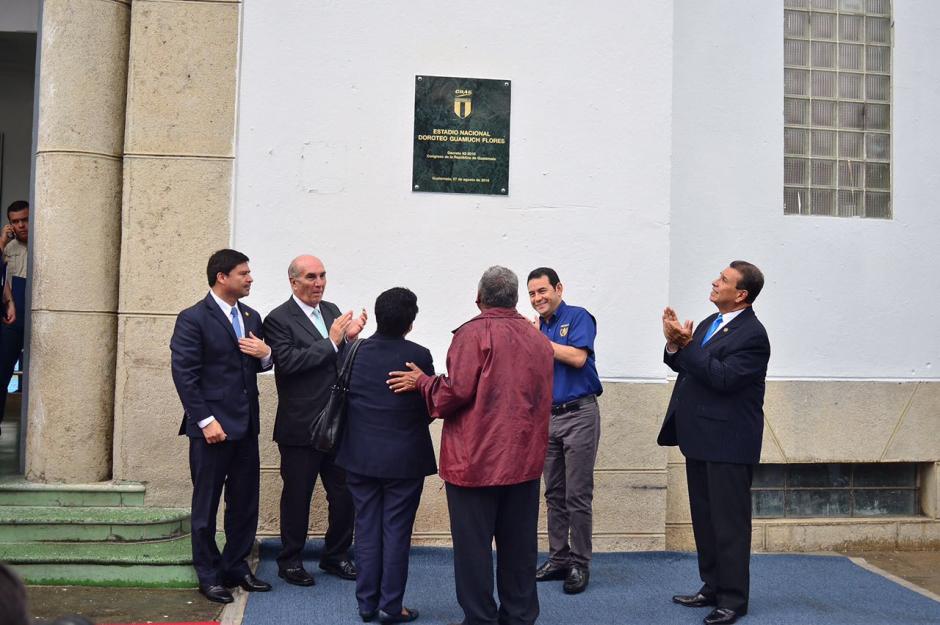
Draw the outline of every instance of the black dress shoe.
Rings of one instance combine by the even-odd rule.
[[[238,586],[248,592],[266,592],[271,590],[271,584],[259,579],[250,572],[240,579],[232,581],[228,581],[225,585],[230,588],[231,587]]]
[[[315,585],[315,580],[302,566],[289,568],[279,569],[278,576],[290,584],[300,586],[311,586]]]
[[[218,585],[207,585],[199,584],[199,592],[203,595],[210,601],[217,603],[226,604],[230,603],[234,600],[232,595],[224,586]]]
[[[535,577],[537,582],[552,581],[558,581],[566,579],[570,568],[563,566],[557,566],[550,561],[546,561],[537,569]]]
[[[349,559],[337,561],[320,561],[319,568],[327,573],[341,578],[347,580],[355,580],[357,576],[357,569],[354,563]]]
[[[741,614],[727,608],[716,608],[707,616],[703,620],[704,625],[729,625],[735,622]]]
[[[418,618],[419,614],[417,610],[413,610],[409,608],[403,608],[403,613],[393,614],[389,614],[382,610],[378,610],[378,618],[381,623],[393,623],[408,622],[416,620]]]
[[[365,611],[359,609],[359,616],[363,622],[369,622],[373,621],[376,616],[378,612],[377,610]]]
[[[705,595],[699,591],[698,593],[691,595],[676,595],[672,597],[672,602],[688,607],[700,607],[713,606],[717,605],[716,597]]]
[[[589,581],[589,569],[577,565],[573,565],[570,569],[563,586],[563,591],[567,594],[577,594],[582,592],[587,588]]]

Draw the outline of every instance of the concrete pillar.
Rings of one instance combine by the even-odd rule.
[[[28,480],[59,482],[88,482],[110,478],[113,423],[113,400],[122,180],[122,162],[130,0],[45,0],[42,21],[35,201],[32,211],[32,295],[26,470]]]
[[[205,264],[212,251],[230,245],[240,2],[225,2],[135,0],[132,6],[124,160],[123,223],[121,239],[116,375],[114,395],[114,478],[148,483],[147,500],[150,504],[187,505],[190,491],[186,439],[175,436],[183,413],[171,380],[169,342],[176,314],[206,294]]]

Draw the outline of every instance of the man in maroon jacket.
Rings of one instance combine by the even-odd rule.
[[[496,266],[487,269],[479,282],[477,304],[482,313],[456,329],[447,357],[447,375],[429,376],[409,362],[410,372],[392,372],[389,386],[396,392],[418,390],[427,402],[429,414],[443,420],[439,472],[445,483],[453,542],[457,599],[465,614],[464,625],[505,623],[532,624],[540,613],[535,581],[539,484],[546,454],[553,379],[553,352],[548,341],[515,308],[518,301],[518,279],[510,269]],[[492,543],[495,537],[497,552],[496,580],[500,606],[493,600]]]

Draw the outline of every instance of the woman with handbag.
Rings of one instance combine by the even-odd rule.
[[[376,333],[360,343],[352,361],[346,401],[346,421],[335,462],[347,471],[347,484],[355,505],[356,558],[359,570],[356,582],[356,594],[361,620],[368,622],[377,617],[383,623],[407,622],[417,619],[418,611],[403,607],[402,601],[407,578],[412,529],[426,476],[435,474],[437,470],[429,428],[430,421],[424,400],[418,393],[395,394],[387,387],[388,372],[404,368],[406,362],[413,362],[427,372],[434,373],[430,350],[403,338],[411,329],[418,310],[416,295],[406,288],[394,288],[381,293],[375,303]]]

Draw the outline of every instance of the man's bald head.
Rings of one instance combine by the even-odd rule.
[[[322,262],[319,258],[311,255],[302,255],[295,258],[289,265],[288,274],[292,289],[295,296],[309,306],[315,306],[319,305],[326,287],[326,271]]]
[[[311,266],[315,269],[319,268],[318,271],[322,271],[323,263],[318,257],[311,255],[300,255],[292,260],[289,266],[288,271],[289,278],[292,279],[298,277],[307,271]]]

